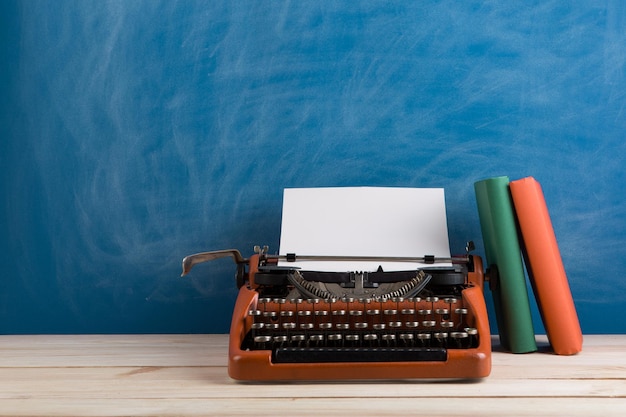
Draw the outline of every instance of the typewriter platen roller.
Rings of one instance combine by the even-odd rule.
[[[230,330],[228,370],[231,377],[240,380],[305,380],[439,378],[481,378],[489,375],[491,367],[491,342],[483,291],[484,276],[481,257],[468,254],[448,259],[429,257],[391,260],[425,262],[430,266],[410,271],[338,272],[305,271],[277,262],[294,260],[303,256],[289,255],[282,257],[267,254],[267,248],[257,248],[250,258],[246,259],[236,250],[208,252],[187,256],[183,261],[183,276],[197,263],[224,257],[232,257],[237,266],[237,282],[239,292],[234,309]],[[328,257],[304,256],[308,260],[328,260]],[[439,267],[438,262],[446,262],[449,266]],[[377,261],[377,257],[362,260]]]

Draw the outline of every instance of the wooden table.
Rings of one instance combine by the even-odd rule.
[[[319,415],[396,415],[549,416],[626,415],[626,335],[586,336],[582,353],[570,357],[554,355],[546,352],[518,355],[494,351],[492,375],[478,382],[435,382],[413,381],[289,383],[242,383],[231,380],[227,374],[227,335],[115,335],[43,336],[0,336],[0,416],[60,415],[65,416],[95,416],[148,415],[153,416],[218,415],[277,415],[284,416]],[[546,339],[539,336],[538,342],[545,347]]]

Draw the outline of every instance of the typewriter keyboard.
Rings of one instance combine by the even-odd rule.
[[[463,303],[462,297],[440,296],[431,296],[422,298],[360,299],[348,298],[334,299],[306,299],[260,298],[248,314],[251,319],[250,329],[243,343],[242,350],[272,350],[275,362],[370,361],[380,361],[382,356],[390,361],[446,360],[446,349],[466,349],[478,346],[478,331],[472,326],[473,318]]]

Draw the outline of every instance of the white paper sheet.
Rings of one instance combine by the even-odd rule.
[[[438,257],[450,257],[444,190],[439,188],[343,187],[333,188],[299,188],[285,189],[284,193],[280,245],[279,254],[349,256],[381,256],[422,257],[429,254]],[[380,265],[386,271],[413,270],[425,265],[414,263],[381,262],[280,262],[281,265],[297,266],[304,270],[331,271],[376,271]]]

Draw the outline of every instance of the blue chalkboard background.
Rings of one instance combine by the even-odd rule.
[[[0,8],[0,333],[227,332],[236,293],[233,264],[225,259],[196,267],[189,278],[179,278],[181,257],[194,252],[235,247],[248,256],[256,243],[278,249],[283,187],[384,186],[445,187],[452,251],[462,251],[466,240],[473,239],[483,254],[473,183],[488,176],[507,175],[514,179],[532,175],[542,183],[584,333],[626,332],[626,194],[626,1],[402,1],[396,2],[274,1],[5,1]]]

